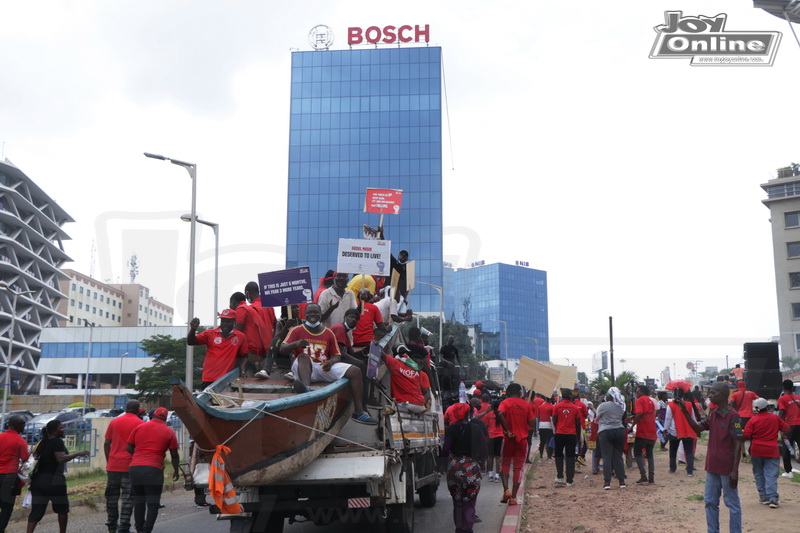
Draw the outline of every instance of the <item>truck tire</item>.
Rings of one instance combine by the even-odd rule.
[[[414,486],[413,471],[410,467],[406,469],[404,476],[406,495],[406,502],[403,504],[395,504],[387,506],[387,516],[385,522],[385,533],[414,533]]]
[[[438,484],[432,483],[419,488],[418,493],[419,497],[421,506],[427,508],[436,506],[437,500]]]

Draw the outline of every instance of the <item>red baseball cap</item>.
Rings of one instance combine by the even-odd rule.
[[[166,421],[166,420],[168,416],[168,411],[165,407],[160,407],[155,410],[153,416],[156,418]]]
[[[225,309],[221,311],[219,315],[220,319],[230,319],[235,320],[236,316],[235,311],[231,309]]]

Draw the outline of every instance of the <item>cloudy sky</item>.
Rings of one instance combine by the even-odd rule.
[[[65,227],[73,239],[65,245],[74,262],[66,266],[110,282],[128,282],[127,258],[139,255],[138,282],[150,287],[152,295],[173,306],[184,321],[189,226],[177,218],[190,208],[190,179],[181,168],[142,157],[147,150],[198,164],[198,212],[221,226],[221,296],[241,288],[256,273],[283,267],[291,49],[308,50],[307,33],[315,24],[328,24],[338,35],[332,48],[344,48],[347,26],[430,24],[431,43],[443,47],[449,126],[444,143],[445,259],[462,266],[473,260],[512,262],[520,258],[548,272],[551,357],[558,364],[568,359],[587,371],[590,354],[607,347],[608,316],[614,316],[617,358],[644,376],[674,363],[679,374],[689,359],[720,366],[740,360],[742,340],[766,341],[778,333],[770,232],[761,184],[774,177],[774,169],[800,159],[791,112],[800,70],[800,50],[786,22],[753,8],[751,0],[547,1],[407,1],[395,4],[361,1],[91,1],[37,2],[6,0],[0,3],[0,136],[4,156],[31,177],[77,221]],[[682,10],[685,15],[728,15],[726,30],[780,31],[784,35],[773,67],[693,68],[686,59],[647,58],[666,10]],[[213,233],[199,226],[197,314],[206,324],[212,321]]]

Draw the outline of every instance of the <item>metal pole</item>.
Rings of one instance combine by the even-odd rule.
[[[94,326],[87,321],[86,323],[90,329],[90,336],[88,350],[87,360],[86,375],[86,379],[84,385],[84,391],[83,414],[87,413],[86,412],[86,408],[88,407],[89,395],[89,383],[90,363],[92,354],[93,332]]]
[[[122,395],[121,394],[121,384],[122,368],[124,357],[128,356],[128,352],[127,352],[123,354],[122,353],[120,360],[119,376],[118,385],[118,396]]]
[[[611,384],[614,385],[615,381],[614,359],[613,338],[613,317],[609,316],[609,329],[610,349],[609,354],[610,360],[611,380]]]
[[[218,286],[219,280],[219,224],[212,226],[215,234],[215,267],[214,290],[214,310],[213,314],[214,320],[214,328],[218,327],[218,315],[219,311],[218,304],[218,298],[219,290]]]

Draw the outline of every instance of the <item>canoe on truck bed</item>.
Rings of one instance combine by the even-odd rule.
[[[173,384],[172,405],[199,449],[210,458],[217,445],[224,444],[232,450],[224,457],[226,469],[234,484],[241,486],[268,484],[282,479],[300,470],[317,458],[350,419],[352,411],[352,403],[348,379],[344,378],[333,383],[312,383],[312,391],[300,394],[293,392],[289,381],[282,379],[259,380],[252,378],[239,378],[239,369],[234,369],[203,391],[191,392],[181,381]],[[205,485],[206,479],[196,479],[197,484]]]

